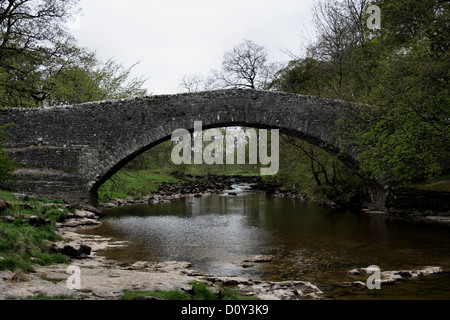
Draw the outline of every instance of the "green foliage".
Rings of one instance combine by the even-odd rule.
[[[360,144],[363,150],[362,154],[358,158],[361,163],[361,169],[364,174],[372,178],[380,178],[392,183],[396,181],[423,181],[435,177],[441,173],[440,161],[443,153],[444,141],[442,141],[443,136],[437,132],[431,124],[420,120],[412,112],[401,117],[395,117],[403,120],[380,121],[373,125],[370,131],[363,133],[360,138]]]
[[[120,300],[142,300],[149,297],[152,297],[163,300],[190,300],[191,296],[186,292],[179,289],[177,290],[165,291],[161,290],[141,291],[123,290],[124,294],[120,298]]]
[[[190,283],[192,286],[192,292],[188,292],[178,289],[165,291],[161,290],[141,291],[123,290],[124,294],[120,298],[120,300],[142,300],[151,297],[163,300],[235,300],[257,300],[256,298],[242,295],[237,290],[227,287],[220,287],[217,293],[213,292],[206,284],[197,281]]]
[[[39,294],[36,296],[27,298],[27,299],[24,300],[44,301],[52,301],[71,300],[78,300],[81,299],[72,295],[65,295],[63,294],[59,295],[55,295],[51,296],[44,294]]]
[[[108,197],[115,198],[125,198],[131,196],[135,197],[138,196],[144,196],[152,193],[158,190],[160,184],[164,182],[172,183],[180,182],[180,180],[171,176],[167,173],[156,173],[152,170],[136,171],[133,172],[121,170],[104,184],[99,188],[98,193],[100,202],[106,202]]]
[[[391,183],[413,182],[422,181],[435,177],[447,170],[445,161],[450,156],[450,137],[449,124],[446,119],[450,117],[450,100],[448,88],[448,72],[450,68],[448,19],[449,15],[449,4],[432,1],[409,1],[381,2],[384,22],[381,38],[375,49],[379,51],[378,65],[373,76],[377,84],[370,93],[373,101],[383,108],[370,110],[359,129],[360,136],[357,140],[363,151],[360,157],[363,173],[380,178]]]
[[[32,1],[10,0],[11,1],[0,1],[0,107],[37,107],[79,103],[98,100],[127,98],[144,95],[147,91],[141,88],[146,79],[132,77],[131,71],[134,66],[126,68],[112,59],[105,62],[99,61],[92,52],[78,46],[76,41],[67,28],[66,23],[78,10],[78,0],[36,0]]]
[[[450,4],[444,1],[422,0],[376,1],[372,3],[380,6],[382,14],[382,30],[370,31],[365,27],[366,15],[358,12],[364,12],[366,2],[357,0],[341,0],[333,2],[316,2],[315,13],[318,40],[309,46],[306,57],[291,62],[288,67],[280,71],[278,80],[272,84],[276,89],[301,94],[308,94],[354,102],[352,116],[340,121],[342,141],[362,149],[358,159],[361,165],[361,175],[392,184],[399,184],[426,180],[450,171],[450,132],[448,120],[450,116],[450,101],[448,85],[450,65],[449,30]]]
[[[318,96],[322,95],[324,78],[322,73],[317,72],[323,66],[319,61],[309,57],[304,59],[296,60],[291,61],[288,66],[278,71],[277,79],[270,85],[270,88],[281,91],[299,94]]]
[[[78,56],[79,50],[75,44],[75,40],[69,33],[65,24],[66,20],[77,11],[78,0],[39,0],[31,1],[12,0],[8,1],[1,1],[0,32],[0,107],[32,107],[41,105],[48,95],[43,89],[43,83],[48,75],[59,69],[62,61],[72,59]]]
[[[65,65],[56,73],[50,76],[46,82],[46,91],[48,94],[47,103],[50,105],[75,104],[92,101],[123,99],[128,98],[142,96],[146,95],[146,90],[141,88],[146,79],[131,78],[131,72],[134,65],[129,68],[124,68],[122,65],[111,59],[104,63],[98,60],[93,53],[88,53],[82,58],[78,64],[69,64]]]
[[[356,192],[361,182],[359,178],[354,171],[349,168],[338,159],[336,155],[332,155],[321,149],[305,141],[285,135],[281,135],[280,148],[280,169],[278,174],[272,177],[265,177],[266,180],[279,185],[284,189],[294,191],[298,191],[304,195],[308,195],[317,200],[330,200],[340,205],[347,205],[352,202]]]
[[[18,270],[29,271],[33,270],[33,264],[48,265],[56,263],[67,263],[68,259],[65,255],[51,252],[52,242],[63,240],[55,231],[55,223],[63,216],[70,212],[64,205],[44,206],[37,199],[33,198],[26,201],[22,200],[20,202],[14,198],[11,192],[5,191],[0,191],[0,199],[10,202],[10,206],[1,215],[14,218],[12,222],[7,222],[0,219],[0,258],[0,270],[8,269],[13,271]],[[31,226],[26,219],[32,216],[37,216],[45,219],[49,219],[52,223],[39,227]]]

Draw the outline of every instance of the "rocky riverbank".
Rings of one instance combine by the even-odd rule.
[[[160,263],[144,262],[140,261],[128,266],[121,266],[118,262],[108,260],[98,255],[100,251],[127,244],[113,239],[96,236],[90,236],[77,233],[80,228],[87,228],[101,224],[100,217],[93,212],[78,210],[62,222],[57,224],[58,233],[65,240],[54,244],[53,251],[63,253],[71,258],[69,264],[61,264],[50,266],[43,266],[35,265],[33,273],[22,274],[9,271],[0,271],[0,300],[11,299],[27,299],[39,297],[66,299],[101,300],[117,300],[122,296],[124,290],[146,291],[153,290],[170,290],[179,289],[192,292],[192,282],[199,281],[205,283],[214,290],[220,290],[220,286],[232,286],[238,289],[242,294],[268,300],[320,299],[322,293],[317,286],[307,282],[298,281],[276,282],[260,281],[234,277],[217,277],[200,273],[192,270],[190,262],[171,261]],[[80,268],[81,288],[74,290],[69,289],[68,282],[71,276],[69,266]],[[254,257],[252,261],[256,263],[263,263],[267,257]]]
[[[174,200],[190,198],[200,198],[220,194],[227,190],[229,195],[237,195],[232,192],[233,185],[248,185],[250,190],[262,192],[268,197],[286,197],[303,201],[313,202],[323,206],[336,207],[336,204],[331,201],[318,200],[295,191],[285,190],[277,182],[267,181],[258,176],[205,176],[203,177],[191,177],[191,180],[179,183],[162,183],[158,191],[146,196],[136,197],[128,197],[123,199],[111,198],[106,202],[99,205],[103,209],[107,209],[125,205],[146,204],[155,204],[169,202]]]
[[[238,290],[241,294],[258,298],[262,300],[316,300],[326,298],[320,285],[302,281],[294,281],[274,282],[235,277],[224,277],[202,274],[192,269],[190,262],[176,261],[169,261],[161,263],[138,261],[131,265],[122,265],[118,262],[108,260],[97,253],[101,251],[120,246],[126,246],[127,242],[121,242],[114,239],[77,233],[81,229],[94,227],[101,224],[101,219],[98,213],[84,210],[77,210],[56,225],[57,233],[65,240],[54,244],[53,250],[67,255],[70,259],[69,264],[61,264],[49,266],[43,266],[35,265],[33,273],[26,274],[8,271],[0,271],[0,300],[11,299],[28,299],[37,297],[67,299],[102,300],[118,300],[123,294],[124,290],[142,291],[157,290],[169,290],[180,289],[188,292],[192,291],[192,283],[198,281],[205,283],[213,290],[218,291],[223,286],[230,286]],[[380,280],[382,285],[392,284],[444,272],[441,267],[426,267],[420,270],[384,271],[380,273]],[[349,271],[355,281],[343,283],[342,287],[357,290],[366,290],[366,281],[369,275],[366,269],[357,268]],[[68,281],[71,276],[69,266],[74,266],[80,268],[81,288],[73,290],[69,289]],[[272,260],[272,256],[255,256],[236,263],[244,268],[250,267],[257,263],[265,263]]]
[[[115,261],[108,260],[98,254],[101,251],[120,246],[127,246],[128,243],[93,235],[84,235],[77,232],[81,229],[100,226],[103,209],[129,204],[143,203],[148,204],[155,204],[184,198],[203,197],[226,192],[233,196],[233,185],[247,185],[248,188],[262,192],[271,197],[289,197],[306,201],[311,200],[293,192],[284,191],[272,183],[267,183],[259,177],[207,177],[196,179],[184,184],[163,184],[158,192],[139,199],[113,199],[99,209],[93,208],[80,209],[68,214],[56,224],[57,233],[65,240],[53,245],[53,252],[61,253],[69,257],[69,264],[46,266],[34,265],[34,273],[27,273],[4,271],[0,272],[0,300],[9,299],[24,299],[40,297],[57,297],[61,299],[118,300],[125,290],[145,291],[182,289],[188,292],[192,291],[192,283],[198,280],[205,283],[215,291],[220,290],[221,286],[232,286],[243,294],[265,300],[279,300],[318,299],[329,298],[324,293],[321,285],[302,281],[273,282],[233,277],[221,277],[199,273],[192,269],[189,262],[175,261],[156,263],[141,261],[125,266]],[[440,267],[431,266],[419,270],[381,271],[380,276],[382,285],[392,284],[444,272]],[[363,268],[356,268],[349,272],[355,281],[342,283],[342,287],[350,287],[356,290],[366,289],[367,271]],[[80,268],[81,288],[76,290],[69,289],[67,283],[71,274],[67,272],[70,265]],[[250,268],[256,264],[269,262],[274,257],[266,256],[256,256],[235,263],[243,268]],[[35,226],[48,224],[49,220],[30,216],[28,223]],[[434,222],[437,217],[432,217]]]
[[[258,298],[262,300],[314,300],[323,299],[325,295],[318,285],[302,281],[294,281],[274,282],[235,277],[224,277],[202,274],[192,269],[190,262],[172,261],[158,263],[139,261],[131,265],[122,265],[115,261],[108,260],[98,254],[103,250],[120,246],[126,246],[127,242],[121,242],[114,239],[81,234],[76,231],[101,225],[101,218],[97,213],[83,210],[77,210],[56,225],[57,233],[65,240],[54,244],[53,250],[64,254],[70,257],[69,264],[61,264],[50,266],[43,266],[35,265],[33,273],[22,274],[9,271],[0,271],[0,300],[11,299],[26,299],[40,297],[67,299],[102,300],[117,300],[122,296],[124,290],[144,291],[155,290],[169,290],[180,289],[188,292],[192,291],[192,283],[198,281],[205,283],[213,290],[218,291],[223,286],[230,286],[238,290],[241,294]],[[384,271],[380,273],[381,285],[392,284],[444,272],[441,267],[426,267],[420,270]],[[368,274],[365,268],[356,268],[348,272],[355,278],[353,282],[342,283],[342,287],[353,287],[355,291],[365,289]],[[81,288],[73,290],[69,289],[68,281],[71,276],[69,266],[74,266],[80,268]],[[245,268],[257,263],[265,263],[272,260],[272,256],[255,256],[247,259],[238,264]]]
[[[222,193],[225,189],[232,189],[232,186],[236,184],[255,184],[255,185],[261,181],[261,177],[251,176],[207,176],[196,178],[192,177],[188,180],[180,183],[162,183],[159,187],[158,191],[148,195],[139,197],[128,197],[124,199],[110,198],[107,202],[99,204],[101,208],[104,209],[112,208],[125,205],[146,204],[158,204],[180,199],[205,197]]]

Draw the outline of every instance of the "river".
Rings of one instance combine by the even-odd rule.
[[[172,260],[191,262],[194,270],[217,276],[238,276],[256,279],[275,281],[297,280],[313,282],[324,292],[327,299],[450,299],[450,274],[447,272],[384,286],[379,290],[350,287],[342,284],[354,280],[348,271],[355,268],[366,268],[372,265],[378,266],[383,270],[418,270],[428,266],[438,266],[450,271],[450,226],[378,214],[372,214],[332,209],[288,198],[273,197],[269,198],[262,193],[249,190],[247,185],[239,185],[218,195],[209,197],[184,199],[155,205],[140,205],[120,207],[106,211],[101,226],[83,232],[130,242],[128,247],[109,249],[99,254],[126,265],[139,261],[157,262]],[[258,263],[242,263],[245,259],[258,255],[269,255],[274,257],[270,262]],[[238,195],[228,195],[232,191]]]

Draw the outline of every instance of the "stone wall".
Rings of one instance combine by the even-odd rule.
[[[10,109],[0,110],[0,124],[13,122],[17,125],[10,130],[13,137],[6,145],[6,149],[12,159],[18,163],[21,169],[17,173],[26,180],[18,186],[18,189],[42,196],[61,199],[70,202],[94,202],[98,187],[126,163],[148,149],[170,138],[173,131],[180,128],[192,130],[195,121],[202,121],[204,129],[231,125],[264,128],[279,128],[281,133],[286,133],[306,140],[319,146],[332,153],[337,153],[340,147],[336,121],[341,118],[344,112],[349,112],[349,105],[343,102],[312,97],[265,91],[239,90],[225,90],[188,94],[152,96],[138,99],[115,101],[108,101],[61,107],[42,109]],[[340,157],[350,166],[356,166],[354,158],[358,150],[348,150]]]

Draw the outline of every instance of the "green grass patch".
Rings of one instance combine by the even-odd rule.
[[[115,198],[125,198],[130,196],[136,199],[136,198],[150,194],[158,191],[159,187],[162,183],[176,183],[181,182],[181,180],[172,176],[168,173],[158,172],[151,170],[147,170],[143,171],[134,172],[128,171],[120,171],[98,189],[99,202],[103,202],[107,201],[108,197]]]
[[[33,297],[29,297],[24,300],[28,300],[47,301],[58,300],[76,300],[80,299],[80,298],[70,295],[57,295],[51,296],[44,294],[40,294],[38,295]]]
[[[191,165],[185,166],[183,174],[187,175],[198,176],[212,175],[235,176],[260,176],[260,170],[259,166],[253,165],[210,165],[202,164],[200,165]]]
[[[138,291],[124,290],[124,295],[120,297],[120,300],[142,300],[146,298],[153,297],[157,299],[164,300],[191,300],[191,295],[188,293],[178,289],[179,290],[161,291],[163,290],[142,291]]]
[[[39,228],[34,227],[21,222],[16,222],[11,223],[0,222],[0,257],[4,257],[0,261],[0,270],[16,270],[33,271],[32,264],[49,265],[59,263],[67,263],[68,257],[58,253],[51,253],[51,245],[53,241],[62,239],[52,231],[50,226]]]
[[[109,198],[114,198],[123,199],[131,196],[134,200],[138,200],[142,197],[158,191],[161,183],[187,183],[193,179],[188,176],[204,176],[208,174],[254,176],[258,176],[260,172],[245,171],[238,168],[225,170],[221,170],[220,166],[207,166],[211,168],[206,170],[204,165],[193,165],[187,167],[182,178],[176,175],[178,173],[168,168],[162,168],[149,170],[133,171],[128,171],[124,170],[120,171],[100,187],[98,191],[98,202],[107,202]]]
[[[141,291],[123,290],[124,293],[119,300],[142,300],[151,297],[162,300],[234,300],[257,300],[257,298],[242,295],[235,289],[227,287],[220,287],[217,293],[212,290],[204,283],[196,282],[192,282],[192,291],[188,292],[178,289],[165,291],[161,290]]]
[[[59,241],[63,239],[56,234],[55,223],[74,209],[66,208],[65,204],[48,201],[44,203],[35,198],[28,198],[24,200],[15,199],[12,193],[7,191],[0,191],[0,200],[8,201],[8,207],[1,212],[0,227],[0,270],[12,270],[33,271],[33,264],[45,265],[49,265],[57,263],[68,263],[68,258],[60,253],[51,253],[52,242]],[[49,223],[39,227],[30,225],[28,219],[32,216],[36,216],[49,221]]]
[[[17,255],[5,255],[5,253],[0,253],[0,271],[7,270],[13,271],[16,270],[33,271],[30,261],[27,261],[21,257]]]
[[[450,180],[442,180],[440,181],[435,181],[427,183],[415,185],[411,186],[413,187],[420,190],[433,191],[446,192],[450,192]]]
[[[56,284],[60,282],[66,281],[68,279],[58,278],[54,278],[48,277],[44,275],[40,276],[40,278],[42,278],[40,279],[51,282],[54,284]]]

